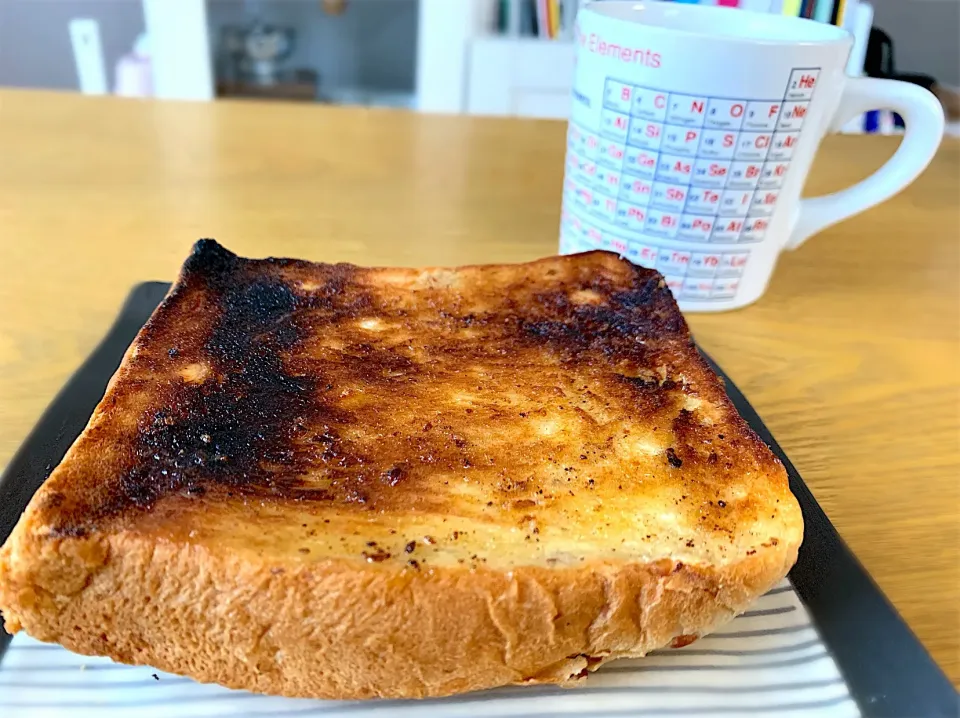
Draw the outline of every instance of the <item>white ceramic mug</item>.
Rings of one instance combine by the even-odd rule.
[[[853,38],[840,28],[807,20],[724,8],[669,3],[605,1],[588,4],[578,14],[576,31],[577,59],[568,137],[560,243],[561,254],[601,248],[619,252],[635,263],[660,270],[684,310],[715,311],[745,306],[762,296],[781,250],[796,248],[812,234],[887,199],[915,179],[933,157],[943,135],[943,112],[934,96],[918,86],[895,81],[849,77],[844,73]],[[897,153],[879,171],[850,188],[825,197],[799,198],[817,147],[823,136],[866,110],[889,109],[902,115],[907,129]]]

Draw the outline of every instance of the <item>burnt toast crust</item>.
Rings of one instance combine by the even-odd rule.
[[[693,344],[686,325],[660,275],[601,252],[508,265],[435,269],[366,268],[282,259],[243,260],[211,240],[200,240],[184,266],[179,281],[136,339],[83,434],[35,497],[0,554],[0,604],[7,626],[72,648],[262,692],[318,697],[429,696],[512,683],[570,681],[612,657],[640,655],[662,645],[705,633],[782,578],[795,559],[803,527],[782,466],[737,414]]]

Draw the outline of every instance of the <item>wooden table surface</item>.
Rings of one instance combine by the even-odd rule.
[[[103,335],[132,284],[149,279],[172,280],[195,238],[213,236],[238,253],[381,265],[452,264],[527,260],[556,252],[565,130],[563,123],[418,115],[399,112],[261,103],[162,103],[2,90],[0,97],[0,467],[7,462],[53,395]],[[841,533],[956,685],[960,683],[960,449],[960,349],[960,144],[950,140],[921,179],[895,199],[812,239],[798,251],[783,255],[766,297],[739,312],[689,317],[697,338],[748,395]],[[808,184],[808,195],[841,188],[876,168],[896,147],[892,137],[831,137],[825,143]]]

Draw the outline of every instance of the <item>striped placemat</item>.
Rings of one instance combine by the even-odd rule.
[[[786,581],[756,602],[755,606],[716,633],[684,648],[660,650],[642,659],[615,661],[590,676],[582,686],[572,690],[552,687],[510,687],[453,698],[421,701],[317,701],[271,697],[204,684],[146,667],[133,667],[71,653],[59,646],[40,643],[22,634],[15,637],[0,665],[0,714],[6,718],[152,718],[257,717],[290,716],[419,718],[573,716],[580,718],[607,716],[823,716],[845,718],[861,715],[831,655],[819,636],[792,586]]]

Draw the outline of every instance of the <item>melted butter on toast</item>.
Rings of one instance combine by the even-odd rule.
[[[729,404],[720,381],[698,356],[685,323],[660,275],[603,252],[545,259],[527,264],[416,270],[330,265],[278,259],[243,260],[209,239],[198,243],[173,290],[139,335],[86,431],[39,494],[39,519],[52,535],[76,536],[117,530],[248,554],[278,566],[340,559],[415,570],[453,564],[506,569],[522,565],[567,566],[593,561],[693,561],[724,565],[780,540],[799,543],[800,517],[782,467]]]

